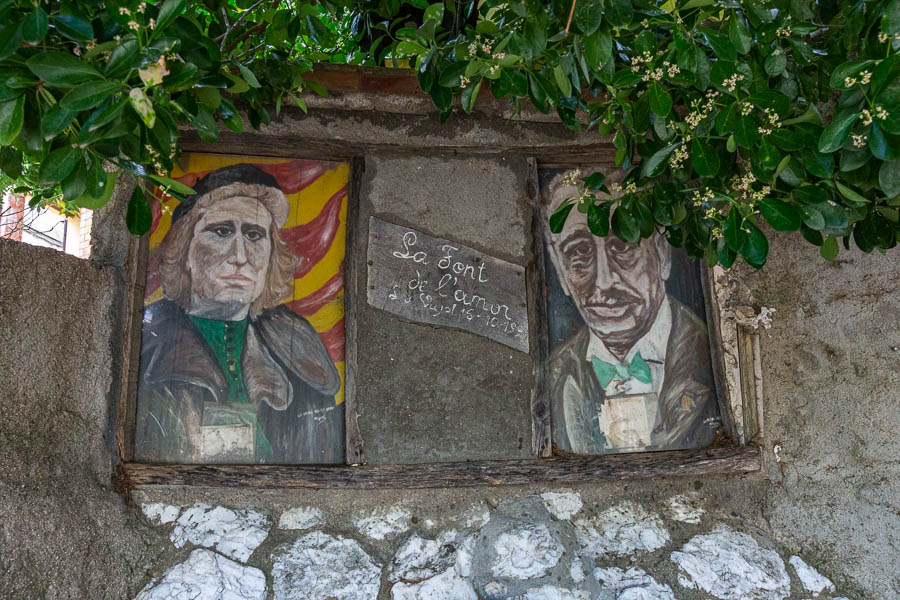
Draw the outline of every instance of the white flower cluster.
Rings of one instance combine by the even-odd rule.
[[[745,77],[740,73],[736,73],[723,81],[723,85],[729,93],[733,93],[737,87],[739,82],[744,81]]]
[[[874,118],[881,120],[886,120],[890,114],[883,106],[879,105],[874,108],[875,112]],[[872,124],[873,120],[873,115],[866,109],[861,112],[861,116],[863,124],[867,126]]]
[[[467,77],[461,74],[460,79],[460,87],[465,89],[470,82],[470,79]]]
[[[680,68],[676,65],[669,62],[671,61],[664,61],[662,67],[652,68],[653,57],[651,53],[646,51],[639,55],[632,56],[631,70],[636,73],[641,73],[643,70],[642,81],[647,82],[651,80],[656,81],[661,81],[665,75],[671,78],[680,73]]]
[[[768,135],[772,133],[772,131],[781,127],[780,118],[774,110],[766,107],[764,111],[765,112],[766,120],[764,124],[758,128],[758,132],[762,135]]]
[[[634,193],[638,190],[636,185],[633,181],[628,183],[623,187],[617,182],[612,183],[611,186],[612,191],[618,193]]]
[[[892,38],[890,34],[884,32],[878,33],[878,41],[881,43],[885,43],[889,42]],[[900,32],[893,35],[893,40],[900,41]]]
[[[868,139],[867,135],[863,134],[852,134],[852,143],[855,148],[864,148]]]
[[[683,143],[670,155],[668,163],[674,170],[682,167],[689,157],[689,153],[685,143]]]
[[[694,207],[702,207],[704,202],[710,202],[714,198],[714,194],[712,190],[706,187],[703,192],[699,190],[695,191],[692,198]]]
[[[565,174],[563,181],[563,184],[567,186],[576,186],[580,177],[582,173],[580,169],[575,169]]]
[[[696,128],[709,114],[716,106],[716,102],[720,92],[711,89],[706,92],[705,101],[696,98],[691,104],[693,110],[685,118],[686,122],[693,128]]]
[[[771,191],[770,186],[766,185],[759,190],[754,190],[753,185],[757,180],[755,176],[752,172],[748,172],[741,176],[733,176],[730,182],[730,188],[733,196],[737,199],[746,201],[752,206],[766,197]]]
[[[790,37],[792,33],[790,25],[786,25],[782,27],[779,27],[776,31],[776,37]]]
[[[844,82],[845,87],[848,88],[852,87],[858,83],[862,85],[866,85],[870,83],[872,74],[869,71],[865,70],[859,73],[859,80],[855,77],[845,77]]]

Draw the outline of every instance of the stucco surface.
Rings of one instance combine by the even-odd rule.
[[[120,354],[118,335],[121,286],[119,271],[49,250],[0,239],[0,500],[0,598],[75,598],[120,599],[141,584],[166,547],[164,535],[145,526],[134,508],[128,507],[109,485],[113,464],[115,415],[109,404]]]

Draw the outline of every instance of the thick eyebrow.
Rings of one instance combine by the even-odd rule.
[[[560,241],[559,246],[561,250],[565,253],[568,246],[574,243],[582,241],[590,241],[593,236],[590,232],[582,229],[576,229]]]
[[[253,224],[243,224],[241,227],[242,234],[245,235],[250,232],[254,232],[264,236],[268,232],[265,228],[259,225]]]
[[[218,222],[208,224],[204,229],[206,230],[210,230],[217,227],[225,226],[229,227],[234,231],[235,227],[234,221],[228,220],[224,221]]]

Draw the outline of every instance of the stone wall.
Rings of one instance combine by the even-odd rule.
[[[769,264],[760,272],[737,268],[735,301],[776,309],[773,328],[762,332],[766,472],[742,477],[670,478],[563,486],[540,485],[421,490],[270,490],[156,487],[132,491],[129,506],[109,485],[116,461],[114,434],[121,370],[125,245],[116,202],[96,216],[94,261],[86,261],[0,239],[0,446],[0,508],[0,597],[23,598],[435,598],[657,599],[900,598],[900,467],[895,423],[900,422],[900,268],[894,252],[885,256],[847,252],[828,265],[800,240],[774,235]],[[523,157],[529,148],[575,148],[586,139],[543,123],[510,125],[482,117],[441,128],[434,117],[423,115],[390,129],[403,118],[359,112],[343,118],[330,113],[286,117],[271,130],[278,140],[324,138],[350,141],[368,148],[358,222],[373,214],[457,240],[518,264],[527,263],[530,218],[523,188]],[[441,413],[430,423],[410,401],[423,395],[428,409],[439,411],[450,390],[463,390],[458,400],[471,410],[457,428],[484,443],[478,446],[437,448],[435,458],[485,458],[518,452],[482,429],[491,409],[478,401],[495,398],[525,408],[531,389],[530,363],[526,356],[489,355],[471,386],[458,376],[459,356],[500,347],[469,334],[414,325],[361,306],[360,388],[369,398],[406,406],[418,444],[399,447],[372,439],[373,432],[398,425],[363,411],[359,418],[367,455],[374,463],[413,458],[428,442],[427,434],[455,415]],[[413,363],[415,348],[385,349],[397,331],[414,332],[434,342],[427,362]],[[406,138],[421,146],[414,154],[374,146],[379,141],[399,146]],[[514,374],[507,383],[492,382],[489,373],[502,364]],[[510,155],[480,144],[515,145]],[[428,378],[420,364],[447,371]],[[462,198],[463,208],[453,205],[448,189]],[[530,432],[522,427],[526,454]],[[423,171],[441,175],[426,182]]]

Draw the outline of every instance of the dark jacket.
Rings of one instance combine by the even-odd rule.
[[[343,405],[335,405],[334,396],[341,387],[340,377],[317,333],[307,321],[283,306],[265,310],[248,324],[241,359],[242,376],[249,403],[229,403],[226,379],[221,367],[199,330],[181,308],[168,299],[146,306],[144,314],[135,439],[135,456],[137,461],[171,463],[339,463],[344,461]],[[271,447],[271,453],[258,450],[262,447]]]
[[[670,298],[672,313],[672,326],[667,344],[663,386],[660,391],[656,422],[652,434],[652,445],[645,450],[661,450],[702,447],[712,442],[719,423],[719,412],[713,383],[707,330],[703,322],[686,307]],[[586,358],[590,335],[589,329],[585,326],[567,342],[553,352],[550,358],[549,386],[552,411],[552,440],[557,447],[568,452],[586,451],[591,454],[607,453],[617,451],[608,444],[599,424],[599,411],[605,400],[605,393]],[[582,401],[576,406],[569,407],[567,420],[564,402],[564,391],[566,380],[570,375],[583,393]]]

